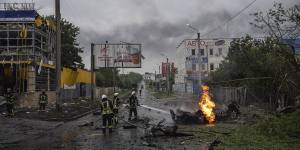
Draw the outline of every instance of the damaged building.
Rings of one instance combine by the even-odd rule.
[[[7,5],[1,5],[0,12],[0,95],[3,95],[7,88],[11,88],[17,96],[21,107],[37,105],[36,101],[40,90],[46,90],[49,97],[49,102],[55,103],[56,78],[55,61],[55,23],[51,20],[46,19],[40,16],[36,10],[32,7],[21,8],[7,7],[11,5],[5,4]],[[67,98],[85,97],[90,95],[91,73],[87,70],[75,68],[64,68],[63,66],[61,74],[62,78],[61,83],[61,88],[67,90],[63,90],[61,95]]]

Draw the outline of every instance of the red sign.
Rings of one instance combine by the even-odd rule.
[[[161,66],[162,71],[161,69],[162,75],[164,77],[166,77],[168,72],[169,67],[169,63],[166,63],[162,62],[162,68]]]
[[[162,62],[161,73],[162,71],[162,76],[165,77],[166,77],[168,73],[168,69],[169,70],[169,74],[173,74],[177,72],[177,67],[176,69],[174,63],[166,63]]]

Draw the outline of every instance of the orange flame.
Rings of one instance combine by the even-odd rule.
[[[199,106],[206,119],[207,119],[209,124],[211,124],[215,122],[215,115],[213,111],[214,107],[215,109],[215,104],[212,100],[209,94],[209,87],[204,85],[205,86],[202,86],[203,93],[199,102]]]

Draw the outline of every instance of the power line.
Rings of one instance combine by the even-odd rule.
[[[242,9],[235,15],[223,23],[216,27],[211,30],[203,35],[201,36],[205,36],[213,32],[219,28],[223,27],[225,25],[241,14],[241,13],[251,6],[253,4],[257,1],[255,0],[253,1],[245,7]]]

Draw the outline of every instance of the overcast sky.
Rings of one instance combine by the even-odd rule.
[[[146,58],[143,62],[142,69],[132,69],[132,71],[143,73],[146,71],[154,73],[154,69],[158,70],[158,64],[165,59],[160,53],[170,56],[170,61],[174,61],[177,46],[184,38],[195,38],[195,32],[185,26],[188,23],[199,29],[201,33],[205,33],[218,26],[233,16],[243,8],[254,0],[61,0],[61,11],[62,17],[80,27],[80,35],[78,40],[85,51],[82,56],[87,68],[90,67],[90,42],[103,43],[107,40],[111,43],[118,43],[122,41],[138,43],[142,43],[143,47],[143,54]],[[227,25],[214,31],[210,36],[215,38],[220,37],[240,37],[246,34],[257,35],[257,31],[248,24],[253,19],[248,14],[259,11],[265,11],[273,6],[274,0],[256,0],[256,2]],[[32,0],[36,3],[36,7],[41,15],[45,15],[54,14],[54,0]],[[275,2],[282,2],[287,5],[295,4],[298,0],[278,0]],[[24,2],[24,0],[0,0],[8,2]]]

